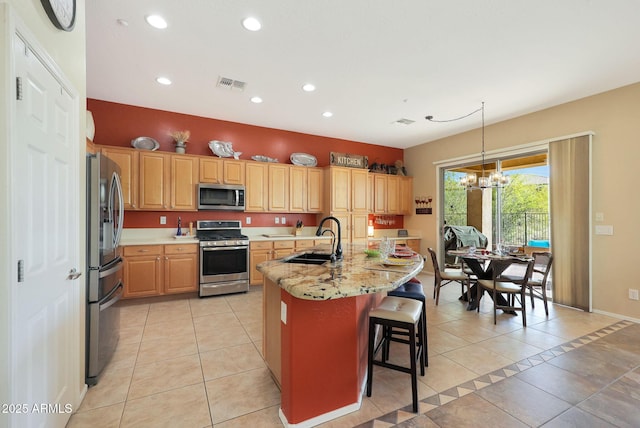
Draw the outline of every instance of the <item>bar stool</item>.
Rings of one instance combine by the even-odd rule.
[[[378,307],[369,312],[368,365],[367,394],[369,398],[372,392],[373,364],[411,374],[413,409],[414,414],[418,412],[417,378],[417,359],[420,363],[421,377],[425,372],[424,359],[421,355],[424,351],[424,328],[422,320],[422,305],[420,301],[406,298],[387,296],[382,301]],[[387,362],[388,348],[391,342],[396,342],[409,344],[410,366],[409,368]],[[407,339],[394,337],[390,334],[393,328],[407,330]],[[376,347],[375,340],[375,333],[377,324],[382,327],[382,338]],[[381,348],[383,349],[381,360],[374,360]]]
[[[424,345],[424,349],[422,354],[425,367],[428,367],[428,329],[426,315],[426,297],[422,283],[416,278],[412,278],[412,279],[395,289],[387,293],[387,296],[399,297],[413,299],[422,302],[422,319],[424,335],[422,339]],[[406,332],[400,332],[400,334],[406,334]]]

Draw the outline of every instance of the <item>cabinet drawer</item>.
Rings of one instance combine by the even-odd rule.
[[[126,257],[136,256],[157,255],[161,255],[163,252],[163,245],[136,245],[134,246],[125,246],[123,254]]]
[[[314,240],[312,239],[308,239],[310,240],[297,240],[295,243],[296,250],[297,249],[302,249],[309,248],[314,246]]]
[[[273,244],[273,248],[276,249],[281,249],[285,248],[290,249],[294,248],[294,241],[292,240],[286,240],[284,241],[274,241]]]
[[[250,244],[250,248],[251,250],[262,249],[272,249],[272,241],[259,241],[255,242],[251,242]]]
[[[198,252],[198,244],[173,244],[171,245],[165,245],[164,250],[165,254],[169,255],[174,254],[194,254]]]

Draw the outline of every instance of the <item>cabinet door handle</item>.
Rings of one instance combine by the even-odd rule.
[[[139,249],[138,252],[149,252],[149,250],[147,249]]]

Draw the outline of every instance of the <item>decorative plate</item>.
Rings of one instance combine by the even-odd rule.
[[[254,160],[260,162],[266,162],[277,163],[278,161],[278,159],[272,158],[266,156],[260,155],[257,155],[250,157]]]
[[[226,142],[215,140],[209,142],[209,147],[214,154],[220,157],[233,157],[234,153],[231,142]]]
[[[290,157],[292,164],[300,166],[304,166],[313,167],[317,165],[317,159],[313,156],[309,154],[303,153],[293,153]]]
[[[150,137],[139,137],[131,141],[132,147],[143,150],[149,150],[154,151],[159,148],[159,143],[154,139]]]

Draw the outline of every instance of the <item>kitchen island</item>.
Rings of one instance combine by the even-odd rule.
[[[285,426],[307,427],[316,425],[359,409],[366,380],[368,312],[379,303],[385,293],[403,284],[422,270],[424,258],[416,256],[413,264],[406,266],[382,266],[380,258],[368,258],[364,253],[365,245],[345,245],[343,260],[333,263],[329,261],[320,265],[287,263],[288,258],[269,261],[258,265],[258,269],[265,277],[263,290],[264,296],[263,353],[268,366],[281,389],[280,418]],[[330,251],[328,245],[306,251]]]

